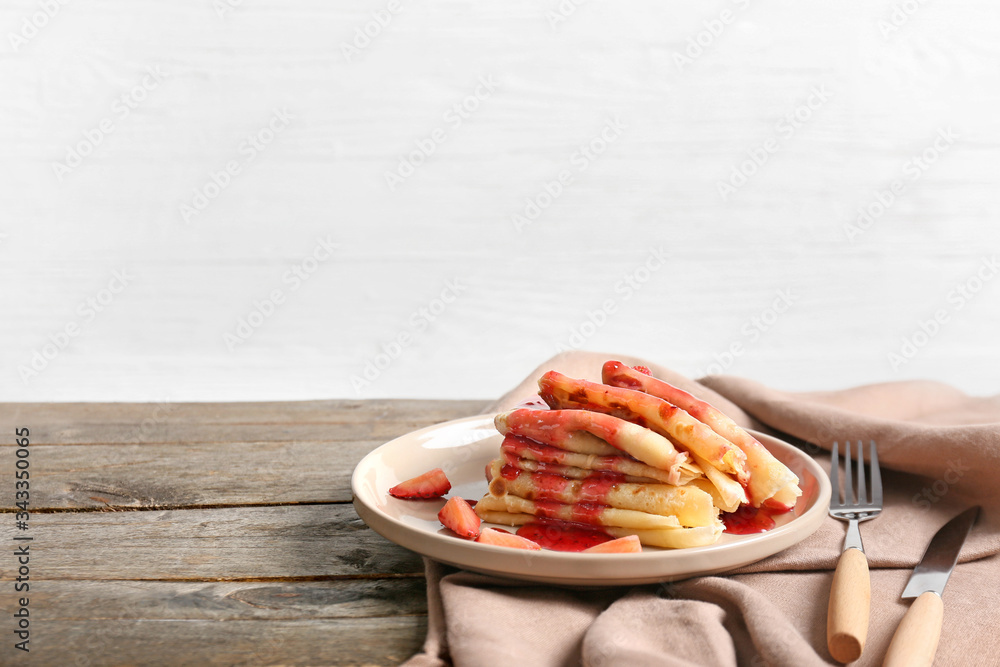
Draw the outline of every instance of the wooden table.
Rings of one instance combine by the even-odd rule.
[[[482,411],[483,401],[341,400],[286,403],[176,404],[1,404],[0,417],[4,434],[0,471],[4,546],[0,551],[0,574],[4,612],[0,621],[0,664],[63,665],[333,665],[397,665],[420,648],[427,627],[425,586],[421,558],[374,533],[358,518],[351,503],[350,475],[357,462],[374,447],[416,428]],[[30,515],[27,531],[15,528],[15,428],[29,428]],[[14,649],[12,611],[19,595],[28,596],[30,655]],[[18,566],[11,545],[30,544],[30,592],[14,594]]]

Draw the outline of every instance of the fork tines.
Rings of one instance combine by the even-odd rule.
[[[843,490],[840,489],[840,478],[839,448],[837,442],[833,442],[830,479],[832,488],[831,509],[850,508],[861,511],[881,509],[882,503],[882,485],[876,445],[872,439],[869,446],[871,499],[869,499],[867,489],[863,445],[861,441],[857,441],[857,468],[856,473],[858,482],[856,492],[853,481],[850,440],[845,442],[844,461],[844,481]]]

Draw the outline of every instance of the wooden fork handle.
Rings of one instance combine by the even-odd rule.
[[[842,663],[847,663],[857,660],[863,651],[868,631],[870,608],[870,576],[865,553],[855,548],[848,548],[841,554],[834,576],[829,601],[827,631],[829,652],[834,659]]]
[[[925,592],[916,599],[900,623],[894,635],[883,663],[883,667],[929,667],[933,662],[940,636],[943,618],[943,604],[941,598],[933,592]]]

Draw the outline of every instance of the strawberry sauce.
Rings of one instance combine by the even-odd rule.
[[[605,441],[613,447],[617,447],[619,443],[620,422],[596,410],[522,410],[511,411],[507,416],[508,434],[529,438],[557,446],[579,431],[589,432]]]
[[[593,522],[592,517],[598,515],[608,504],[607,497],[610,491],[619,483],[623,481],[624,476],[616,473],[602,473],[598,472],[587,476],[581,480],[573,479],[561,475],[544,473],[534,473],[530,475],[531,483],[535,486],[536,499],[543,500],[553,500],[562,502],[565,495],[573,493],[572,486],[578,485],[577,498],[574,503],[574,508],[578,505],[585,505],[589,508],[581,511],[588,517],[587,523]],[[588,509],[594,505],[597,509]],[[516,473],[522,472],[515,468]],[[505,465],[504,470],[509,466]]]
[[[531,476],[532,483],[536,486],[538,497],[542,499],[558,499],[572,482],[569,478],[560,475],[546,474],[535,474]]]
[[[558,551],[577,552],[614,539],[602,530],[590,526],[561,521],[545,520],[525,524],[518,529],[516,534],[535,542],[544,548]]]
[[[774,512],[770,511],[765,508],[754,508],[748,505],[742,505],[735,512],[729,513],[723,512],[722,517],[725,527],[724,533],[742,535],[760,533],[776,527],[773,517]]]
[[[580,497],[583,502],[598,503],[606,503],[607,496],[615,485],[624,481],[624,475],[617,473],[599,473],[590,475],[582,481],[580,491]]]
[[[507,434],[501,444],[501,452],[509,463],[514,463],[520,458],[529,458],[538,462],[559,465],[566,465],[568,451],[554,446],[545,445],[525,437]],[[621,461],[637,461],[633,457],[622,451],[621,455],[611,456],[594,456],[592,465],[600,469],[609,470],[616,468]]]
[[[513,480],[517,478],[520,474],[521,470],[512,465],[508,463],[502,466],[501,471],[501,475],[504,479],[509,480]]]

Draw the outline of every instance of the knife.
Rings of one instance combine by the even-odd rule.
[[[957,561],[961,549],[981,509],[976,505],[947,522],[933,537],[922,559],[913,572],[902,594],[903,599],[916,598],[897,628],[883,663],[883,667],[919,667],[932,665],[939,641],[943,616],[942,592]]]

